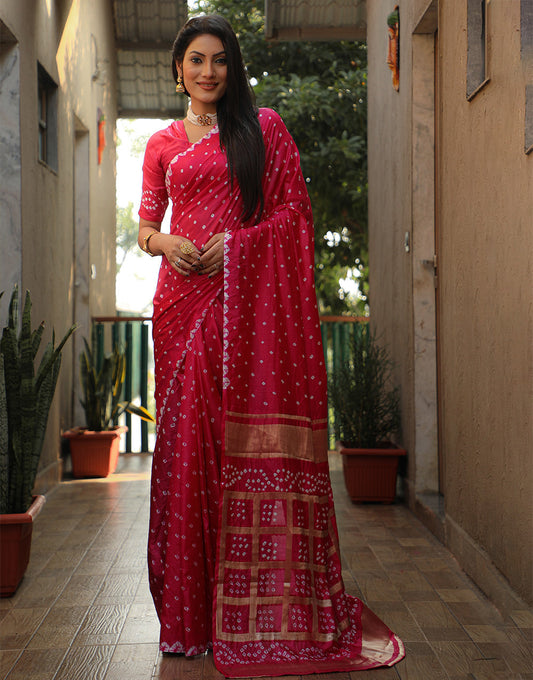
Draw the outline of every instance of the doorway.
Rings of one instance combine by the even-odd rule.
[[[413,64],[412,105],[412,210],[413,308],[416,473],[415,492],[417,498],[440,514],[445,490],[444,461],[440,445],[439,426],[439,327],[438,298],[439,286],[438,267],[439,261],[438,234],[439,198],[438,194],[439,122],[438,0],[431,0],[413,32],[412,49]]]
[[[78,396],[79,355],[83,348],[83,337],[90,338],[90,298],[89,293],[90,271],[89,236],[90,228],[90,204],[89,200],[90,180],[89,131],[74,114],[74,122],[75,134],[74,138],[73,199],[73,291],[72,301],[73,307],[72,314],[74,322],[78,325],[78,330],[73,336],[73,384],[71,410],[73,423],[83,423],[85,417]]]

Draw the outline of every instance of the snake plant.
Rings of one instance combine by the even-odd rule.
[[[125,353],[120,351],[116,344],[111,353],[104,355],[101,366],[97,365],[95,352],[84,337],[85,350],[80,353],[80,379],[82,391],[82,397],[80,401],[85,412],[87,429],[93,431],[102,431],[111,429],[117,421],[120,415],[125,411],[138,416],[147,421],[155,422],[153,416],[144,408],[129,402],[125,403],[119,402],[126,371],[126,364]],[[93,348],[95,344],[93,336],[92,343]]]
[[[74,330],[74,325],[67,331],[59,345],[55,348],[55,333],[45,348],[38,365],[36,359],[44,330],[44,321],[35,329],[31,330],[31,293],[26,292],[19,333],[19,300],[18,287],[15,286],[11,298],[8,315],[8,325],[4,328],[0,342],[0,514],[25,512],[31,503],[33,490],[45,434],[50,406],[54,395],[61,363],[61,352],[66,342]]]

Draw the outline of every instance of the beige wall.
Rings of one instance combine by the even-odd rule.
[[[466,3],[442,3],[438,14],[431,14],[438,2],[401,2],[401,60],[400,93],[393,91],[386,63],[386,17],[396,3],[382,0],[368,4],[369,84],[369,135],[371,318],[392,349],[402,390],[403,442],[409,452],[407,495],[412,508],[419,509],[438,491],[436,393],[431,386],[436,346],[427,330],[436,314],[431,298],[432,274],[422,261],[432,255],[433,205],[437,196],[437,224],[440,373],[439,394],[441,453],[445,463],[441,483],[445,508],[441,534],[468,573],[502,608],[514,602],[507,583],[525,600],[533,601],[531,573],[533,486],[530,463],[533,440],[533,308],[531,257],[533,250],[533,157],[524,153],[524,70],[520,60],[520,3],[490,3],[489,82],[469,103],[466,99]],[[433,35],[425,32],[438,23],[439,44],[438,73],[440,81],[438,138],[433,137]],[[438,150],[437,178],[434,182],[433,142]],[[411,252],[403,250],[404,233],[409,232]],[[428,7],[425,23],[415,28]]]
[[[20,57],[21,217],[1,227],[21,238],[22,255],[17,278],[32,293],[34,323],[44,319],[48,328],[44,338],[49,339],[52,327],[60,337],[74,320],[82,321],[75,343],[71,341],[64,353],[59,386],[52,406],[41,464],[39,489],[44,489],[58,479],[59,471],[60,430],[80,423],[72,423],[72,400],[77,398],[77,364],[74,360],[82,335],[87,334],[89,314],[113,314],[115,309],[114,283],[115,275],[115,161],[114,137],[116,104],[114,37],[110,3],[105,0],[42,1],[33,3],[14,0],[0,0],[0,20],[7,26],[18,42]],[[37,70],[38,61],[58,85],[58,168],[57,173],[38,161]],[[105,112],[107,145],[101,166],[97,162],[97,107]],[[76,218],[84,224],[85,237],[73,237]],[[75,249],[86,249],[86,256],[74,271]],[[76,213],[74,171],[76,161],[78,168],[77,192],[82,195]],[[75,139],[85,140],[75,162]],[[0,289],[9,289],[12,283],[3,279],[0,269]],[[74,299],[77,290],[86,291],[78,300],[75,314]],[[90,265],[95,265],[96,278],[90,279]],[[76,127],[83,133],[76,138]],[[99,78],[92,77],[98,67]]]
[[[523,596],[533,600],[531,569],[533,525],[531,458],[533,439],[532,291],[533,215],[533,157],[524,153],[524,82],[520,59],[520,3],[490,3],[489,84],[469,103],[465,98],[465,57],[466,49],[465,14],[443,4],[441,46],[444,55],[454,55],[442,69],[442,150],[440,160],[441,186],[441,343],[443,371],[442,390],[444,417],[442,432],[446,466],[446,508],[451,523],[450,538],[460,551],[462,538],[453,525],[458,525],[476,545],[486,551],[496,566]]]

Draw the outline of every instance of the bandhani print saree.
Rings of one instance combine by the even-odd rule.
[[[202,246],[216,231],[225,232],[224,274],[214,277],[181,277],[163,261],[154,303],[154,344],[157,366],[158,437],[154,457],[149,552],[150,585],[161,624],[161,650],[193,654],[212,648],[216,667],[227,677],[254,677],[359,670],[397,663],[405,654],[401,640],[359,600],[345,593],[327,459],[327,384],[314,285],[314,254],[312,220],[307,191],[301,174],[297,149],[277,113],[262,108],[259,115],[267,154],[264,180],[265,210],[260,223],[240,224],[242,205],[238,193],[231,191],[216,129],[196,145],[186,145],[177,123],[172,131],[184,148],[162,137],[148,146],[141,216],[152,219],[166,208],[166,192],[174,200],[171,228]],[[158,164],[162,166],[167,188],[149,172]]]

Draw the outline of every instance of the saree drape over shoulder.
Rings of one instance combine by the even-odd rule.
[[[312,215],[296,147],[279,116],[269,109],[258,112],[267,152],[264,179],[265,208],[259,223],[241,223],[242,201],[236,186],[232,189],[216,128],[199,142],[189,146],[181,121],[151,138],[146,151],[141,218],[161,222],[169,197],[173,200],[171,232],[182,234],[201,247],[215,233],[224,232],[224,271],[210,279],[202,275],[180,276],[163,257],[154,303],[154,339],[158,432],[153,463],[149,549],[150,586],[161,625],[160,647],[164,651],[198,654],[212,647],[217,668],[229,678],[357,670],[393,664],[403,657],[403,643],[359,600],[345,593],[327,459],[327,384],[314,285],[314,257]]]

